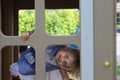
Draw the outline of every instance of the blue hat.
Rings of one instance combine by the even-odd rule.
[[[74,45],[75,44],[70,44],[70,48],[77,49],[78,49],[78,46]]]

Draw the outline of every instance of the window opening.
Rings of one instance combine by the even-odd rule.
[[[33,10],[19,10],[19,35],[22,35],[24,33],[29,32],[33,33],[35,29],[35,11]]]
[[[45,32],[50,35],[73,35],[78,34],[80,30],[79,21],[79,10],[77,9],[46,9],[45,12]],[[19,13],[19,35],[20,35],[25,32],[33,32],[35,29],[35,11],[33,10],[20,10]]]
[[[34,48],[29,47],[31,46],[24,45],[26,46],[7,46],[2,49],[3,52],[7,52],[4,54],[2,54],[2,79],[4,80],[5,76],[10,76],[7,78],[11,78],[17,80],[15,79],[19,80],[26,77],[22,76],[23,75],[30,75],[35,74],[35,59],[34,55],[35,57],[35,52]]]
[[[62,80],[66,78],[66,79],[70,79],[71,80],[71,79],[76,80],[80,79],[80,58],[79,60],[80,56],[80,52],[78,46],[77,46],[73,44],[69,44],[65,45],[66,44],[62,45],[49,45],[46,49],[45,53],[46,63],[45,62],[46,66],[46,80],[54,80],[54,79],[58,80]],[[55,76],[50,76],[50,75],[54,75]]]

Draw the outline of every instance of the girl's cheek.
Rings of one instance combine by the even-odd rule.
[[[61,62],[59,62],[60,67],[61,66],[63,66],[65,65]]]

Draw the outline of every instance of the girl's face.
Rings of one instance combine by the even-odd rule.
[[[69,52],[61,51],[59,51],[56,56],[55,58],[56,58],[57,63],[61,66],[68,67],[69,69],[72,65],[74,61],[74,59]]]

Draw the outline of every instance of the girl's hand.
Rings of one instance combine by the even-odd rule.
[[[62,77],[63,80],[69,80],[69,77],[66,70],[64,70],[60,69],[60,70]]]
[[[27,41],[29,38],[31,34],[32,33],[25,33],[20,36],[23,41]]]

